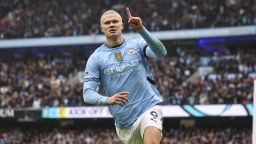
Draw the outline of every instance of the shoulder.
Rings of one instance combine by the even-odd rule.
[[[94,51],[90,56],[90,58],[96,58],[97,60],[98,56],[99,58],[102,52],[103,54],[104,48],[103,47],[105,46],[102,45],[100,46],[94,50]]]
[[[142,42],[144,43],[146,41],[142,38],[135,38],[131,39],[127,39],[127,42],[130,43],[134,44],[138,44]]]
[[[95,64],[99,62],[98,61],[100,57],[102,54],[101,55],[102,51],[102,45],[100,46],[94,50],[94,52],[89,56],[88,61],[87,63],[91,64]]]
[[[135,38],[133,39],[128,39],[127,42],[129,46],[131,46],[135,48],[139,48],[140,50],[140,48],[145,46],[146,44],[145,40],[141,38]]]
[[[128,43],[127,47],[129,48],[133,48],[137,51],[141,53],[143,53],[143,51],[146,45],[147,45],[144,39],[142,38],[133,38],[135,39],[130,39],[126,42]]]

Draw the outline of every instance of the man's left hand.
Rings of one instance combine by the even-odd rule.
[[[126,10],[128,17],[128,22],[131,26],[132,24],[132,26],[136,32],[140,30],[144,27],[140,18],[141,17],[135,17],[131,16],[131,14],[129,9],[127,6]]]

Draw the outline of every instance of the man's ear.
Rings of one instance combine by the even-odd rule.
[[[124,23],[122,23],[122,31],[124,28]]]
[[[100,28],[100,29],[103,34],[104,32],[104,31],[101,25]]]

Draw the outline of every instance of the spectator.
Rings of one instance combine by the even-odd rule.
[[[51,144],[56,143],[56,144],[61,143],[59,144],[67,143],[74,144],[72,143],[81,144],[121,144],[121,141],[117,137],[114,130],[101,128],[99,129],[86,129],[82,130],[74,129],[65,129],[65,130],[58,128],[46,130],[29,129],[25,130],[17,129],[0,130],[0,136],[1,134],[0,143],[2,139],[6,143],[32,143],[36,144],[47,143]],[[201,143],[206,144],[210,143],[211,144],[218,143],[233,144],[237,143],[242,144],[250,144],[252,140],[252,133],[250,129],[244,128],[201,128],[185,129],[181,128],[177,129],[170,128],[164,132],[163,139],[162,143],[166,144],[187,143]]]
[[[146,18],[143,22],[150,31],[172,30],[202,28],[223,27],[247,25],[256,25],[256,8],[255,1],[251,0],[244,1],[240,0],[210,0],[206,1],[202,0],[196,1],[179,0],[169,1],[143,1],[139,4],[134,0],[124,3],[123,1],[113,0],[112,1],[90,0],[85,1],[81,0],[72,3],[68,0],[56,1],[58,0],[42,1],[34,1],[28,0],[7,2],[3,0],[0,0],[0,6],[1,10],[0,15],[0,39],[24,38],[37,37],[75,36],[93,34],[99,34],[99,28],[97,20],[95,17],[99,17],[105,9],[119,9],[124,16],[125,12],[121,10],[127,5],[132,8],[134,15],[141,15],[141,17]],[[124,30],[127,32],[133,31],[129,27]]]

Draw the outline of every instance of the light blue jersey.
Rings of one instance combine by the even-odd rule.
[[[129,92],[128,96],[128,100],[127,104],[123,106],[119,105],[112,105],[108,106],[111,114],[114,118],[116,126],[119,128],[130,128],[140,115],[145,111],[155,105],[162,102],[162,99],[154,83],[153,77],[151,72],[146,62],[146,57],[155,57],[153,52],[148,48],[147,44],[144,39],[125,39],[121,45],[113,48],[109,48],[105,43],[95,50],[88,60],[85,73],[84,84],[84,98],[86,102],[98,104],[106,104],[107,98],[119,92]],[[98,82],[100,82],[104,92],[103,96],[96,94],[96,89]],[[94,97],[95,98],[91,98],[90,95]],[[147,48],[149,50],[147,53]]]

